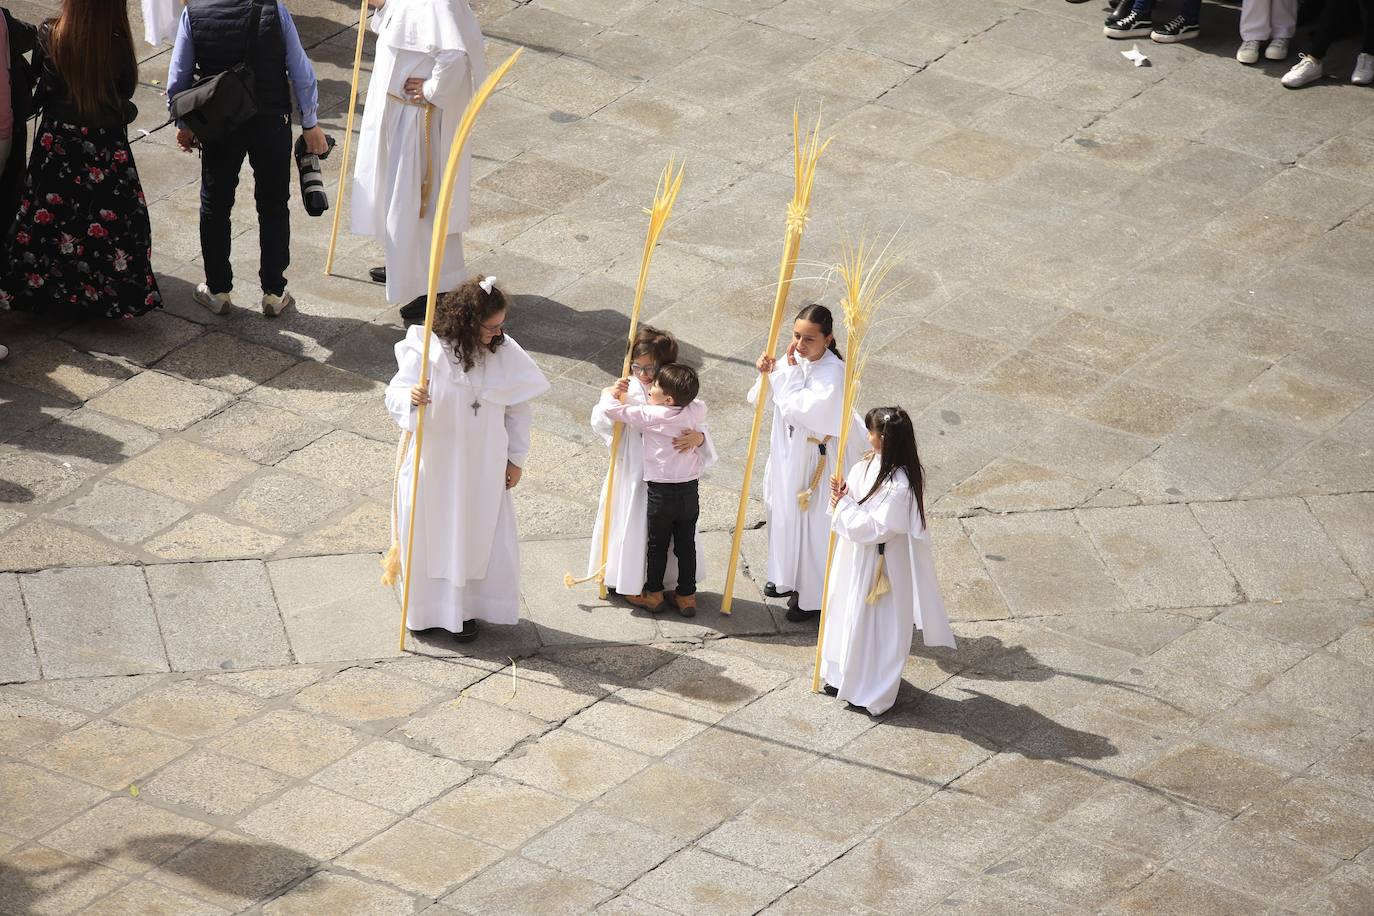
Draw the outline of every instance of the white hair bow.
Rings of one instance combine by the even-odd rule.
[[[490,294],[492,293],[497,278],[493,276],[487,276],[478,283],[485,293]]]

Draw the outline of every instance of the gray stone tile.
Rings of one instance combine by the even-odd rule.
[[[544,791],[512,781],[489,775],[480,775],[466,782],[416,813],[417,819],[464,833],[488,844],[509,850],[516,849],[578,808],[577,804]]]
[[[156,368],[162,372],[234,394],[242,394],[294,365],[298,359],[280,351],[248,342],[230,334],[216,332],[206,334],[175,350],[156,363]]]
[[[20,580],[40,662],[47,677],[71,677],[168,671],[169,665],[141,568],[112,566],[49,570],[25,576]]]
[[[1143,784],[1196,803],[1234,815],[1268,794],[1286,778],[1286,772],[1237,753],[1198,743],[1179,747],[1136,774],[1135,779]]]
[[[755,912],[790,889],[790,882],[690,847],[627,888],[630,895],[687,914],[745,914]]]
[[[1367,722],[1374,716],[1374,682],[1369,677],[1369,667],[1318,650],[1275,679],[1266,690],[1268,694],[1282,701],[1313,710],[1332,719]]]
[[[497,705],[465,698],[454,703],[444,704],[399,726],[400,734],[431,749],[437,754],[457,760],[493,762],[501,759],[516,745],[548,728],[547,723]]]
[[[681,847],[684,843],[641,826],[595,810],[583,810],[566,819],[523,848],[524,856],[554,868],[612,888],[623,888],[641,875],[652,870]]]
[[[269,897],[303,876],[315,863],[303,853],[274,844],[251,839],[228,831],[218,831],[161,865],[148,875],[157,882],[203,899],[232,911],[236,911]]]
[[[234,524],[210,514],[199,513],[191,515],[144,543],[141,547],[152,555],[166,560],[195,562],[221,560],[232,560],[266,556],[286,544],[286,538],[247,526]]]
[[[307,879],[264,906],[262,911],[269,916],[303,916],[324,911],[332,912],[365,913],[371,916],[407,916],[414,912],[415,902],[412,896],[393,889],[336,873],[322,871],[311,874]]]
[[[199,503],[213,496],[257,469],[255,463],[208,449],[180,439],[167,439],[151,449],[120,465],[111,476],[172,499],[193,503]]]
[[[513,857],[498,863],[444,898],[443,904],[458,911],[475,915],[494,912],[540,916],[547,914],[575,914],[586,913],[613,893],[606,887],[535,863],[521,857]]]
[[[1181,868],[1246,893],[1259,894],[1267,898],[1298,890],[1340,863],[1338,857],[1305,846],[1274,832],[1256,819],[1245,818],[1223,828],[1193,847],[1177,860]]]
[[[156,429],[169,430],[184,429],[228,404],[231,399],[229,395],[155,372],[142,372],[123,384],[89,401],[91,409]]]
[[[343,756],[360,743],[360,738],[345,727],[324,719],[293,710],[280,709],[269,711],[257,718],[234,728],[208,744],[210,750],[236,757],[296,778],[305,778]]]
[[[269,562],[267,568],[293,653],[297,660],[307,662],[396,656],[399,624],[398,602],[391,591],[380,585],[376,554],[292,559]]]
[[[1152,863],[1143,857],[1104,846],[1089,845],[1057,831],[1048,831],[992,868],[1001,880],[1013,885],[1028,887],[1085,909],[1096,909],[1149,876],[1153,869]]]
[[[41,765],[50,770],[74,777],[112,791],[124,791],[135,781],[185,753],[190,748],[185,742],[110,722],[96,721],[64,734],[48,744],[31,748],[24,757],[30,761]]]
[[[125,545],[132,545],[149,537],[187,514],[190,507],[183,503],[147,492],[112,480],[101,480],[88,492],[52,513],[51,517],[63,522],[92,529],[104,537]]]
[[[988,563],[988,570],[1015,616],[1031,616],[1107,612],[1125,609],[1127,601],[1107,573],[1087,534],[1070,515],[1063,513],[1027,513],[1002,517],[979,517],[965,522],[979,552],[999,558]]]
[[[95,865],[39,845],[32,844],[4,856],[5,874],[0,879],[0,893],[8,906],[30,912],[40,906],[50,912],[73,912],[114,889],[127,879],[111,869]]]
[[[20,591],[18,578],[14,575],[0,574],[0,681],[18,681],[37,680],[40,673],[32,634],[29,629],[27,614]]]
[[[1151,661],[1180,671],[1197,674],[1244,691],[1254,691],[1307,656],[1308,650],[1285,645],[1215,623],[1207,622],[1188,632],[1153,656]]]
[[[384,810],[312,785],[303,785],[289,789],[281,795],[257,808],[238,822],[244,832],[320,859],[332,859],[396,821],[395,815]]]
[[[213,828],[198,821],[163,810],[134,798],[111,798],[44,837],[44,845],[83,859],[129,874],[140,874],[157,865],[213,832]]]
[[[147,569],[148,584],[172,668],[181,671],[215,668],[241,668],[288,664],[292,659],[265,567],[258,561],[155,565]]]
[[[1240,597],[1238,587],[1202,529],[1185,506],[1142,506],[1078,511],[1077,517],[1092,536],[1098,550],[1133,607],[1167,608],[1228,605]]]
[[[297,415],[285,410],[251,401],[237,401],[222,412],[198,423],[188,431],[188,435],[214,447],[237,453],[262,464],[274,464],[293,451],[303,447],[327,432],[329,427],[315,418]]]
[[[1243,916],[1264,911],[1266,901],[1218,885],[1195,875],[1170,868],[1158,871],[1125,894],[1103,911],[1114,916],[1144,916],[1148,914],[1167,914],[1171,916],[1203,912],[1224,916]]]
[[[354,724],[403,719],[443,698],[441,693],[433,689],[382,670],[357,666],[347,668],[335,675],[303,688],[293,698],[294,705],[311,712],[330,716]]]
[[[23,763],[4,761],[0,763],[0,772],[4,777],[0,784],[0,828],[10,835],[27,839],[46,833],[103,799],[107,793],[95,788]]]
[[[1202,503],[1192,506],[1194,514],[1211,537],[1248,597],[1274,599],[1354,597],[1363,593],[1363,587],[1354,577],[1304,503],[1296,498],[1218,504]]]
[[[382,833],[350,852],[339,861],[345,868],[429,898],[437,897],[499,859],[502,854],[497,850],[441,828],[404,818]]]
[[[122,723],[139,726],[171,736],[193,741],[218,735],[262,709],[262,704],[254,699],[208,682],[191,679],[184,679],[163,683],[144,692],[109,714],[110,718]]]
[[[1245,816],[1244,822],[1258,829],[1268,829],[1346,859],[1354,858],[1374,841],[1374,801],[1342,790],[1321,779],[1299,778],[1283,785],[1269,798],[1255,805]]]
[[[527,748],[523,756],[505,758],[490,771],[494,775],[517,780],[538,788],[583,801],[597,798],[612,787],[626,780],[649,763],[646,757],[591,738],[560,730],[544,736]]]
[[[278,471],[267,471],[250,480],[226,510],[228,515],[257,527],[285,534],[301,534],[320,525],[349,506],[352,501],[351,495],[335,487],[322,485],[307,478]]]
[[[251,764],[218,754],[195,751],[168,765],[158,772],[141,790],[151,798],[218,817],[231,817],[241,814],[266,796],[284,790],[290,783],[281,775]]]

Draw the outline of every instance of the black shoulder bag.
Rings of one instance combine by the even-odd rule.
[[[172,120],[191,130],[202,144],[223,139],[253,118],[259,112],[254,96],[254,74],[249,64],[256,49],[263,0],[254,0],[248,39],[243,61],[223,72],[203,79],[173,97],[169,109]]]

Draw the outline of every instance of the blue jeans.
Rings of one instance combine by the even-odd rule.
[[[1199,19],[1201,0],[1183,0],[1180,12],[1191,22],[1195,22]],[[1140,14],[1146,14],[1151,12],[1154,5],[1154,0],[1135,0],[1133,11]]]

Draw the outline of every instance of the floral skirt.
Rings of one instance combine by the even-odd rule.
[[[89,317],[132,317],[161,306],[161,297],[151,264],[151,229],[146,203],[124,129],[81,127],[43,119],[35,139],[23,196],[8,242],[6,265],[0,276],[0,307],[32,311],[67,310]]]

